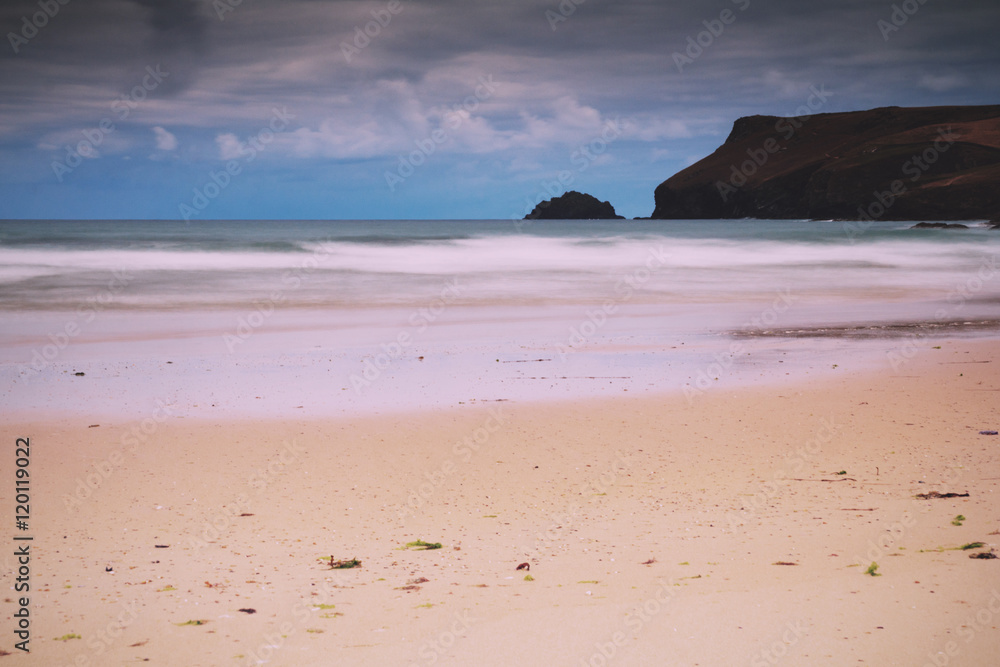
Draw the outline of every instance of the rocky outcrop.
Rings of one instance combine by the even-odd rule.
[[[614,207],[608,201],[602,202],[590,195],[573,191],[569,191],[562,195],[539,203],[524,219],[529,220],[562,220],[625,219],[616,214]]]
[[[958,223],[928,222],[920,222],[909,229],[968,229],[970,228],[966,225]]]
[[[868,111],[820,114],[795,118],[755,116],[738,119],[725,143],[711,155],[680,172],[656,188],[654,219],[767,218],[926,220],[996,220],[1000,208],[1000,106],[955,106],[914,108],[887,107]]]

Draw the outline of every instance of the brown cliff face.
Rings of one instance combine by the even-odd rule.
[[[821,114],[796,118],[757,116],[738,119],[727,141],[711,155],[665,181],[656,189],[654,219],[771,218],[926,220],[1000,220],[1000,105],[971,107],[880,108],[868,111]]]

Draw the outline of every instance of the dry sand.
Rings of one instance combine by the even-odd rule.
[[[507,402],[466,405],[454,411],[341,421],[291,420],[263,422],[180,419],[115,424],[59,417],[27,424],[8,414],[1,432],[10,450],[19,435],[31,438],[31,654],[14,651],[13,541],[4,550],[3,650],[0,665],[590,665],[990,665],[1000,654],[1000,560],[974,560],[953,547],[975,541],[1000,545],[1000,437],[978,434],[1000,426],[1000,343],[943,341],[940,349],[925,349],[895,374],[888,367],[802,386],[709,391],[689,402],[681,395],[544,405]],[[3,525],[13,526],[12,452],[3,461]],[[333,571],[320,558],[361,559],[361,568]],[[968,497],[917,501],[915,494],[933,491],[968,493]],[[438,550],[401,550],[417,538],[444,544]],[[864,574],[873,560],[881,577]]]

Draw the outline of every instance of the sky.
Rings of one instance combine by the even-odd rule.
[[[519,219],[541,200],[576,189],[610,201],[625,217],[650,216],[655,186],[718,148],[739,116],[762,114],[785,116],[897,106],[1000,103],[1000,4],[995,0],[825,0],[748,0],[678,1],[546,0],[3,0],[0,14],[0,219]]]

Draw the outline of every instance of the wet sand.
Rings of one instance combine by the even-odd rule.
[[[70,413],[4,415],[3,442],[30,436],[32,484],[31,654],[0,657],[0,664],[51,665],[155,664],[216,665],[549,665],[992,664],[1000,648],[1000,561],[968,558],[1000,544],[1000,437],[978,433],[1000,426],[997,342],[941,340],[874,368],[836,371],[775,386],[713,388],[704,392],[580,399],[555,404],[524,400],[470,400],[452,408],[349,418],[213,418],[209,407],[176,415],[165,409],[117,419]],[[13,557],[3,557],[5,651],[13,652]],[[362,561],[357,569],[330,570],[329,557]],[[916,493],[969,493],[968,497],[919,500]],[[439,550],[404,549],[416,539],[443,545]],[[1,513],[13,525],[13,502],[7,493]],[[988,545],[970,552],[952,549],[977,540]],[[874,561],[879,577],[864,574]]]

